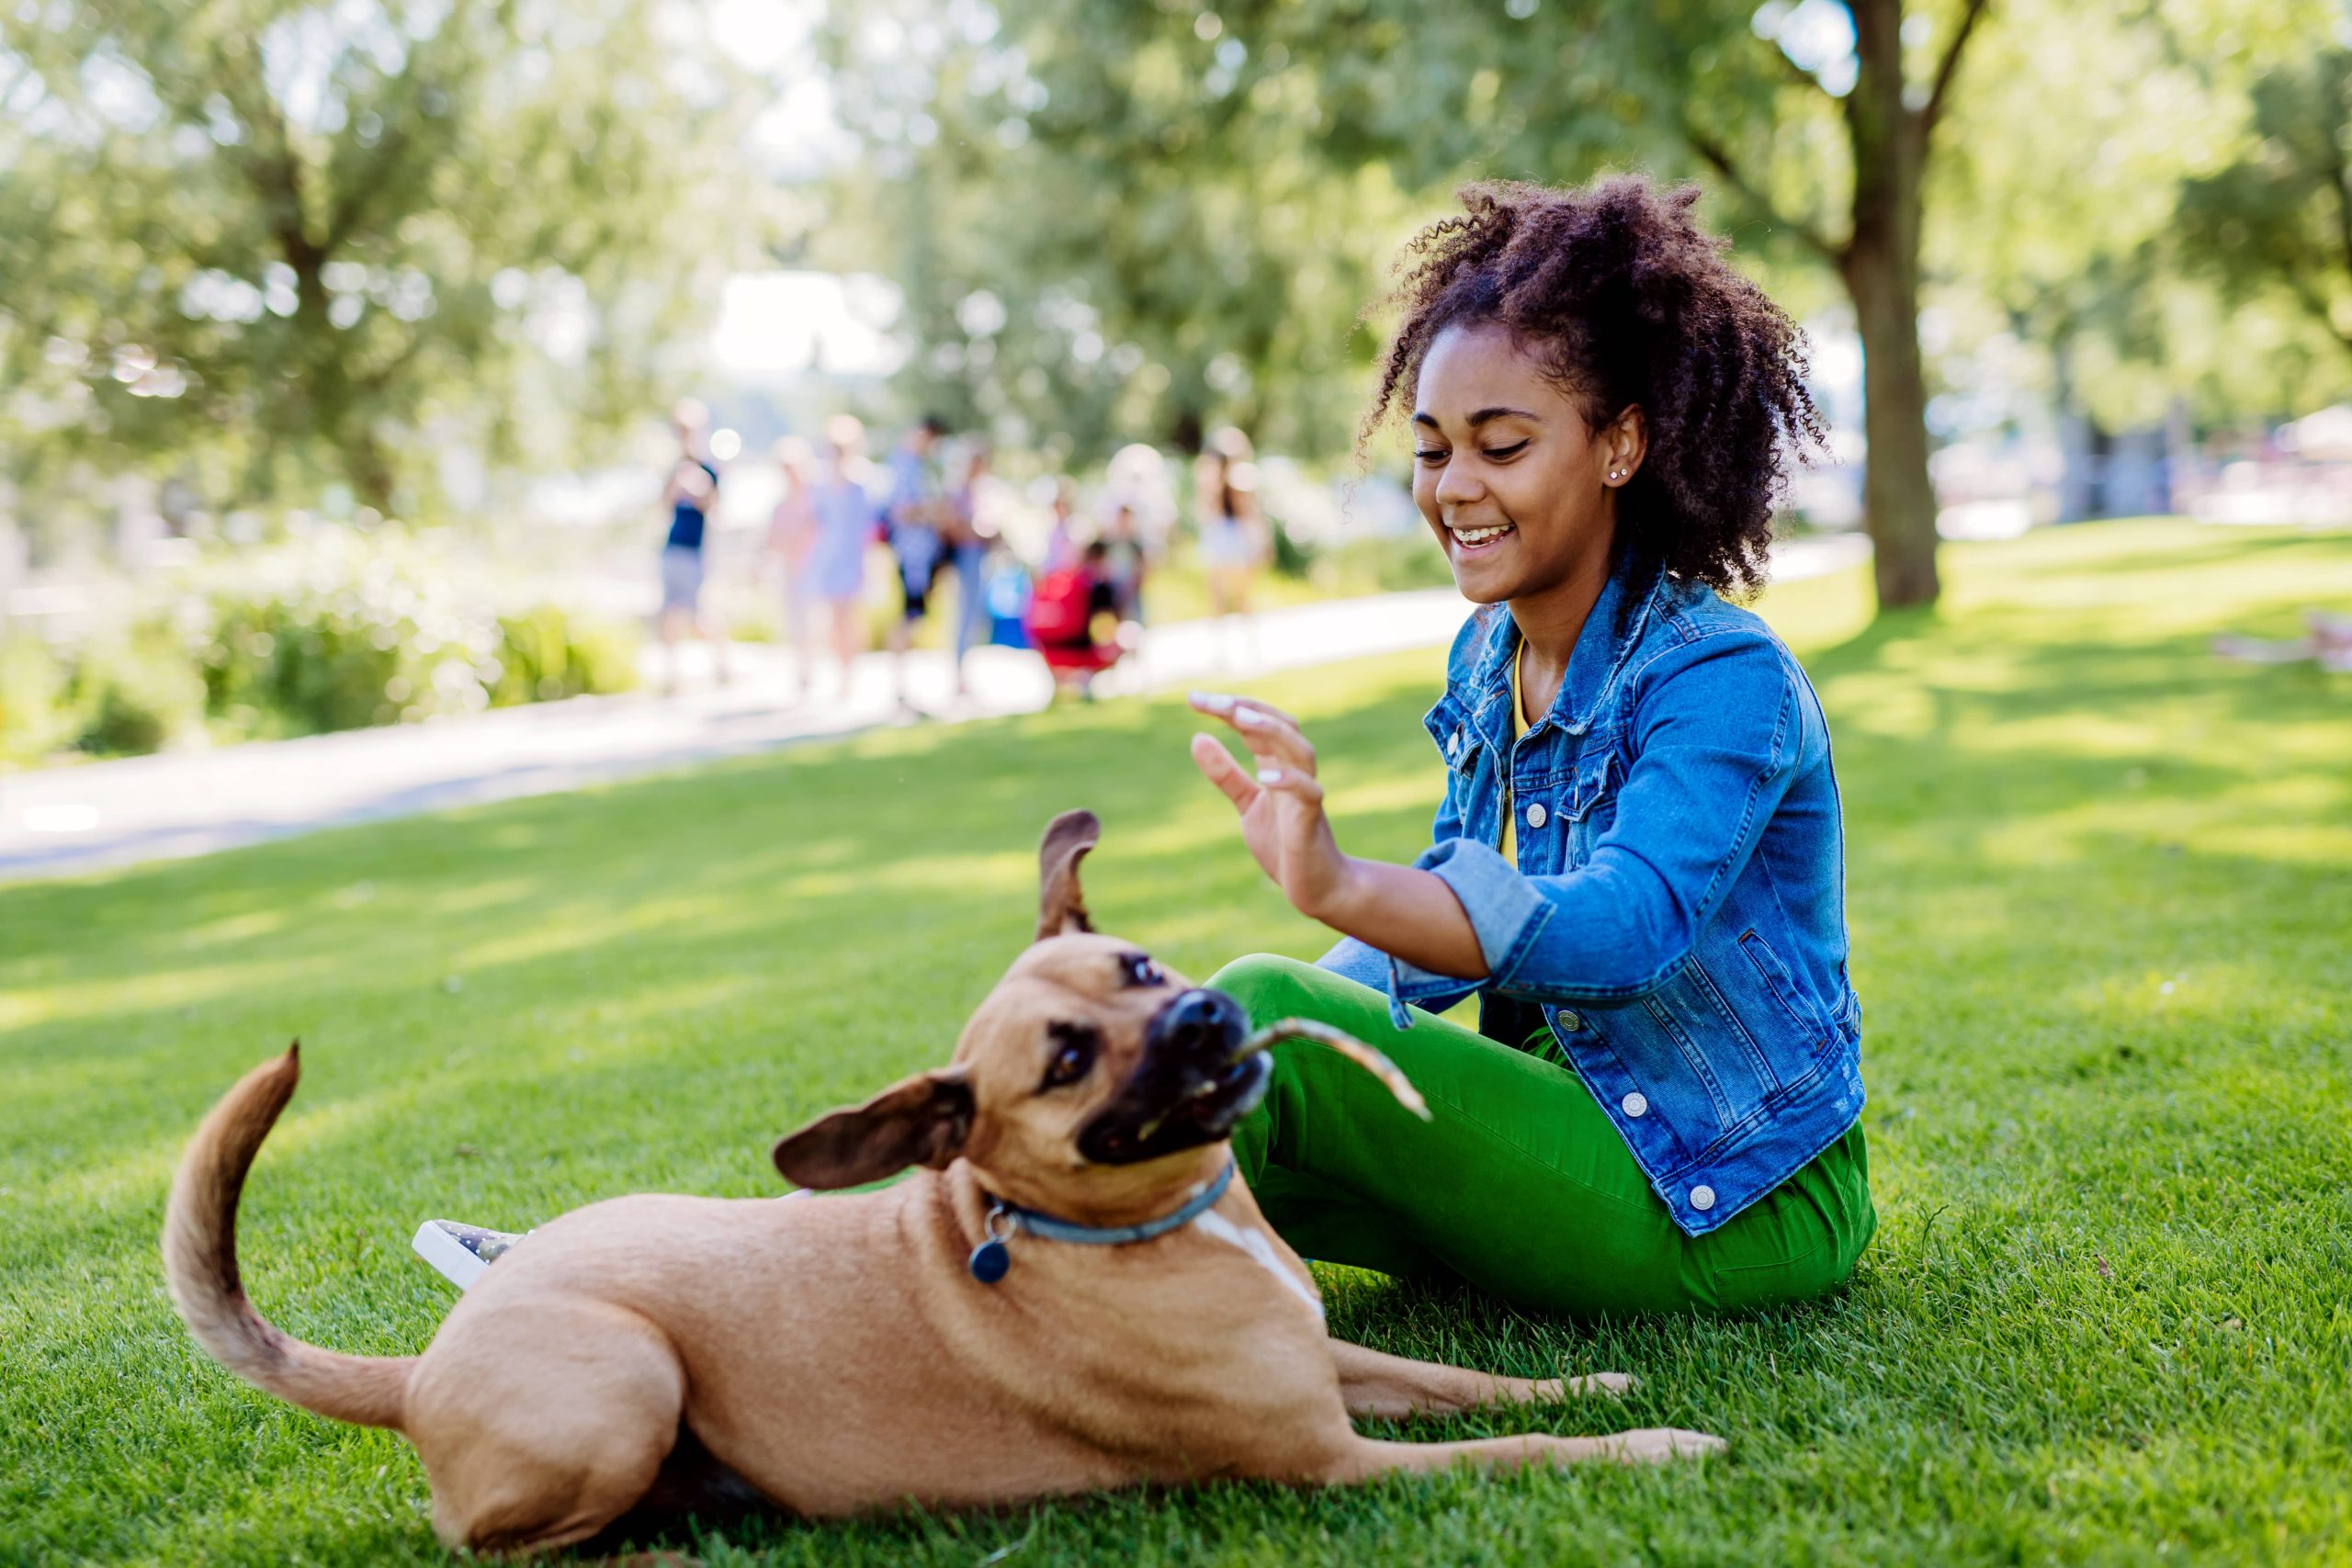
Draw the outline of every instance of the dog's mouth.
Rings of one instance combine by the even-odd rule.
[[[1092,1164],[1135,1165],[1227,1138],[1236,1123],[1262,1100],[1272,1070],[1272,1058],[1262,1050],[1243,1048],[1249,1038],[1248,1019],[1237,1002],[1221,993],[1199,988],[1178,996],[1155,1017],[1147,1032],[1145,1055],[1136,1073],[1079,1134],[1078,1152]]]
[[[1238,1056],[1170,1108],[1161,1119],[1161,1126],[1182,1121],[1201,1127],[1213,1127],[1219,1137],[1262,1099],[1272,1069],[1272,1058],[1265,1051],[1256,1050]],[[1142,1131],[1147,1137],[1160,1129],[1148,1127]]]

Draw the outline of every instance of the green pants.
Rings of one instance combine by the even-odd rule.
[[[1720,1228],[1696,1238],[1680,1231],[1589,1090],[1570,1067],[1422,1012],[1409,1032],[1394,1029],[1383,994],[1297,961],[1252,955],[1229,964],[1210,984],[1236,998],[1258,1025],[1288,1017],[1310,1017],[1385,1050],[1425,1096],[1434,1118],[1425,1124],[1404,1111],[1375,1078],[1334,1052],[1302,1041],[1277,1045],[1269,1094],[1233,1135],[1238,1167],[1271,1224],[1302,1256],[1407,1277],[1455,1278],[1528,1308],[1569,1314],[1741,1311],[1812,1298],[1843,1282],[1875,1228],[1861,1125]]]

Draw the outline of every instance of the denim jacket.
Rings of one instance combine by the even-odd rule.
[[[1476,984],[1426,971],[1346,938],[1321,963],[1389,994],[1398,1027],[1409,1026],[1407,1002],[1437,1011],[1479,992],[1483,1032],[1517,1047],[1543,1030],[1603,1107],[1681,1229],[1698,1235],[1724,1224],[1836,1142],[1860,1115],[1859,1004],[1849,980],[1839,804],[1824,716],[1798,662],[1758,618],[1701,588],[1654,576],[1645,586],[1621,565],[1589,615],[1552,709],[1514,740],[1509,705],[1519,629],[1501,605],[1477,610],[1453,642],[1445,694],[1424,719],[1449,772],[1430,848],[1415,862],[1447,882],[1469,918],[1490,973]],[[1515,821],[1516,865],[1498,853],[1506,769]]]

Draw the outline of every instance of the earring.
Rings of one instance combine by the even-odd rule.
[[[1624,471],[1621,468],[1612,468],[1608,475],[1609,479],[1612,481],[1621,480],[1624,478]]]

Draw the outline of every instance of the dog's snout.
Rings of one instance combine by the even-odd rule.
[[[1222,992],[1197,987],[1176,997],[1156,1015],[1150,1031],[1152,1046],[1183,1055],[1224,1060],[1248,1032],[1248,1018],[1238,1002]]]

